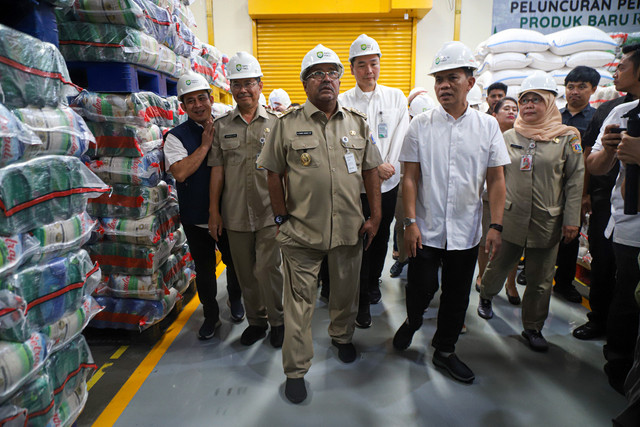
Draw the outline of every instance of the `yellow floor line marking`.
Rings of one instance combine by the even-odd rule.
[[[96,420],[93,425],[98,427],[103,426],[112,426],[116,422],[169,347],[175,339],[198,306],[200,302],[197,293],[183,309],[183,310],[140,364]],[[217,266],[216,271],[216,277],[219,277],[225,266],[221,261]]]
[[[121,346],[110,358],[110,359],[115,360],[119,359],[122,354],[128,349],[128,346]]]
[[[105,369],[113,365],[113,363],[105,363],[95,372],[91,378],[87,383],[87,391],[89,391],[97,382],[104,374]]]

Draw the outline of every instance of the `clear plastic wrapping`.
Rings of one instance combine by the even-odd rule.
[[[179,210],[176,202],[171,201],[162,208],[153,214],[139,219],[133,219],[104,217],[99,220],[105,231],[104,238],[108,240],[134,244],[151,245],[156,244],[161,240],[165,239],[168,235],[176,230],[180,223]]]
[[[195,56],[191,58],[191,66],[192,70],[204,76],[209,84],[214,84],[215,80],[215,68],[201,56]]]
[[[59,320],[42,328],[41,333],[45,336],[52,351],[56,351],[74,338],[79,335],[93,317],[102,310],[102,307],[96,302],[94,298],[89,295],[84,295],[82,302],[82,306],[76,311],[65,316]]]
[[[126,243],[106,241],[102,241],[95,244],[87,246],[93,260],[99,263],[104,274],[115,274],[117,273],[131,275],[152,275],[167,259],[175,242],[171,236],[152,246],[138,245]]]
[[[7,404],[0,406],[0,425],[4,427],[23,427],[27,425],[27,412],[26,408],[22,408],[11,404]]]
[[[90,322],[90,326],[98,328],[113,328],[120,329],[137,330],[141,331],[164,319],[174,306],[176,301],[180,296],[176,289],[170,289],[168,293],[159,301],[154,301],[139,299],[131,299],[117,298],[105,296],[97,296],[96,299],[99,304],[105,308]]]
[[[85,210],[86,200],[109,191],[109,187],[105,184],[77,158],[66,156],[51,156],[37,157],[24,163],[10,165],[0,170],[0,235],[10,235],[27,231],[55,221],[65,220]]]
[[[190,284],[191,279],[195,278],[195,271],[189,268],[185,268],[179,271],[176,279],[173,284],[173,288],[177,290],[180,294],[184,294],[187,290]]]
[[[54,392],[55,409],[59,408],[63,400],[74,393],[76,389],[85,383],[97,367],[94,362],[88,345],[83,335],[79,335],[63,347],[56,351],[50,353],[45,365],[45,369],[52,384]]]
[[[34,237],[28,234],[21,234],[17,235],[4,237],[0,235],[0,277],[13,271],[25,263],[30,261],[39,251],[38,242]],[[0,323],[1,321],[1,313],[0,315]]]
[[[183,228],[181,224],[180,224],[178,228],[173,232],[173,236],[175,240],[175,244],[172,253],[175,253],[181,250],[181,247],[187,242],[186,237],[186,235]]]
[[[200,44],[202,47],[201,56],[212,65],[217,65],[221,61],[222,57],[222,53],[216,47],[205,43]]]
[[[163,140],[162,132],[158,126],[154,124],[146,126],[140,126],[109,122],[86,122],[89,128],[95,137],[95,144],[90,145],[87,153],[91,158],[102,157],[140,157],[154,149],[162,148]]]
[[[52,422],[56,427],[68,427],[73,426],[75,421],[82,411],[88,398],[88,392],[86,382],[83,382],[70,394],[63,399],[57,409],[53,417]]]
[[[164,168],[164,154],[162,150],[154,150],[141,157],[134,158],[122,157],[102,157],[90,162],[89,167],[98,177],[111,184],[125,184],[138,185],[152,187],[158,185],[161,179]]]
[[[159,272],[149,275],[144,276],[136,275],[114,274],[107,276],[103,276],[103,279],[93,295],[100,296],[111,296],[121,298],[128,298],[143,299],[157,301],[161,300],[168,291],[168,288],[164,282]]]
[[[177,97],[162,98],[151,92],[141,92],[128,95],[120,95],[82,91],[71,103],[72,108],[86,119],[97,122],[114,122],[142,126],[153,124],[166,127],[174,127],[186,120],[186,114],[181,109]]]
[[[66,103],[66,92],[65,85],[71,83],[65,61],[59,50],[53,44],[44,42],[21,32],[0,24],[0,55],[3,59],[0,63],[0,85],[4,94],[5,105],[10,108],[19,108],[34,105],[39,107],[46,106],[56,106],[61,103]]]
[[[106,194],[94,199],[90,199],[87,208],[87,212],[95,217],[141,218],[152,214],[156,212],[169,201],[169,188],[163,180],[156,187],[145,187],[134,185],[121,185],[117,184],[113,186],[111,194]]]
[[[179,78],[183,71],[182,63],[178,60],[178,56],[170,48],[166,46],[161,44],[159,47],[159,61],[157,69],[159,71],[177,78]]]
[[[48,354],[45,338],[42,334],[34,333],[28,339],[23,342],[16,342],[0,341],[0,402],[4,402],[9,397],[31,378],[43,366]],[[23,405],[20,399],[13,398],[12,403],[19,407],[29,409],[28,405]]]
[[[157,40],[141,31],[133,28],[120,25],[98,24],[70,21],[72,22],[62,22],[58,25],[60,42],[60,50],[67,61],[116,62],[135,64],[144,66],[154,70],[157,69],[159,61]]]
[[[145,29],[145,13],[138,1],[130,0],[74,0],[73,7],[70,12],[74,19],[78,21],[93,23],[100,23],[121,25],[139,29]]]
[[[53,387],[47,374],[43,370],[36,375],[11,398],[10,403],[27,409],[27,426],[32,427],[42,427],[49,426],[53,418],[55,412],[55,408],[53,394]]]
[[[36,239],[39,247],[37,257],[38,261],[58,256],[70,251],[79,249],[90,240],[91,234],[98,221],[90,217],[85,211],[66,220],[56,222],[38,228],[28,233]]]
[[[24,123],[26,127],[35,133],[43,143],[39,145],[30,145],[25,150],[23,159],[28,159],[47,154],[62,155],[80,157],[85,153],[90,143],[95,143],[95,138],[85,123],[84,119],[67,106],[61,106],[56,108],[49,107],[39,108],[28,107],[14,110],[16,117]]]
[[[40,138],[20,121],[13,113],[2,104],[0,104],[0,167],[4,167],[21,159],[25,150],[32,146],[42,145]]]

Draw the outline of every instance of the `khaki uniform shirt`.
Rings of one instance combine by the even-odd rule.
[[[271,131],[277,117],[274,113],[268,112],[263,106],[259,105],[254,119],[251,123],[247,124],[237,107],[228,113],[216,119],[214,123],[215,128],[214,139],[208,159],[208,166],[224,166],[225,181],[221,203],[221,213],[225,228],[233,231],[244,232],[253,232],[274,224],[267,182],[267,170],[256,167],[256,160],[262,149],[268,135]]]
[[[280,231],[299,243],[312,249],[327,250],[343,245],[356,245],[359,241],[358,231],[364,222],[361,208],[360,189],[363,182],[362,171],[376,168],[381,162],[379,151],[373,146],[364,114],[338,105],[338,111],[329,119],[308,100],[304,105],[283,114],[277,121],[257,162],[271,171],[285,176],[286,206],[291,218],[280,227]],[[345,157],[348,152],[355,156],[356,172],[349,173]]]
[[[524,137],[512,129],[504,133],[504,137],[511,163],[505,166],[506,196],[502,238],[517,245],[535,248],[546,248],[554,246],[560,240],[562,226],[579,226],[584,170],[584,163],[579,138],[574,135],[560,136],[551,141],[535,142],[535,148],[530,149],[531,140]],[[532,170],[526,171],[521,170],[521,160],[530,150],[532,154]]]

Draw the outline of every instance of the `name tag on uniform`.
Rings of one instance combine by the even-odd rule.
[[[382,123],[378,124],[378,137],[381,138],[387,138],[388,136],[388,127],[386,123]]]
[[[350,174],[353,173],[357,172],[357,166],[354,154],[350,152],[344,155],[344,156],[346,163],[347,169]]]
[[[226,134],[228,135],[224,135],[225,140],[226,139],[235,138],[239,135],[235,134]]]
[[[523,171],[531,171],[532,169],[532,155],[528,154],[521,156],[520,170]]]
[[[297,136],[301,136],[312,135],[312,131],[297,131],[296,134]]]

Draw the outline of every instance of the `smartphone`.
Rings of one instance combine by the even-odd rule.
[[[609,133],[616,133],[618,134],[624,131],[627,131],[627,128],[623,128],[619,127],[620,128],[613,128],[609,130]]]

